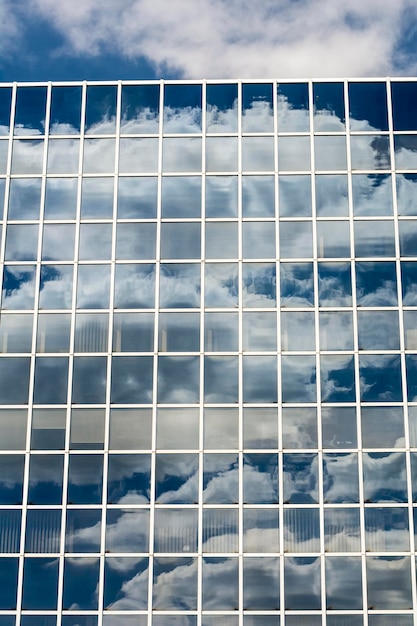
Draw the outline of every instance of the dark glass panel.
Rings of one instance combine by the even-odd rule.
[[[30,358],[22,357],[16,357],[6,358],[0,358],[0,405],[27,404],[28,402],[29,379],[30,363]]]
[[[354,131],[388,130],[388,118],[387,105],[386,84],[382,82],[351,82],[348,87],[349,95],[349,105],[350,129]]]
[[[116,107],[117,87],[112,85],[101,86],[95,85],[89,85],[87,88],[85,132],[89,134],[110,134],[115,132],[116,120]]]
[[[360,355],[359,364],[361,387],[361,400],[367,402],[379,402],[384,401],[395,402],[402,401],[402,390],[401,371],[400,356],[382,355]]]
[[[178,177],[167,176],[162,178],[162,218],[187,218],[200,217],[201,213],[201,177],[194,176]]]
[[[306,448],[318,448],[317,413],[316,408],[304,407],[282,407],[282,442],[283,448],[289,449]]]
[[[321,379],[321,398],[323,402],[354,402],[356,398],[355,389],[355,375],[354,360],[353,356],[347,355],[340,356],[338,355],[322,355],[320,359]]]
[[[199,357],[177,356],[160,356],[158,359],[158,403],[170,404],[195,403],[199,402],[199,376],[200,362]]]
[[[82,610],[92,610],[97,609],[98,602],[97,589],[99,582],[99,569],[100,563],[99,559],[94,558],[76,557],[66,557],[64,564],[63,601],[63,610],[73,609]]]
[[[234,356],[205,356],[204,365],[204,401],[211,403],[234,403],[238,402],[238,358]]]
[[[126,134],[158,133],[159,128],[159,85],[155,84],[148,85],[122,85],[121,115],[121,133]]]
[[[262,402],[273,403],[277,402],[277,360],[275,356],[243,356],[243,402],[250,402],[258,403]]]
[[[243,303],[245,307],[251,307],[273,308],[276,304],[276,269],[275,264],[269,263],[243,263]]]
[[[82,90],[81,86],[53,86],[51,93],[50,134],[54,135],[58,134],[62,135],[79,134],[80,130],[81,106],[81,96]]]
[[[14,135],[31,135],[44,134],[45,126],[46,96],[47,91],[46,87],[31,87],[21,86],[17,88],[16,105],[16,109],[14,125]]]
[[[112,360],[111,402],[117,404],[148,404],[152,402],[153,359],[151,356],[114,356]]]
[[[0,90],[0,135],[9,135],[11,102],[12,90],[10,87],[2,87]]]
[[[28,557],[24,559],[22,610],[56,610],[57,605],[58,583],[59,559],[55,558],[44,558]]]
[[[278,129],[278,132],[309,132],[309,104],[308,83],[283,83],[278,85],[277,90]]]
[[[316,508],[292,508],[284,510],[284,552],[305,553],[320,552],[320,531],[319,510]]]
[[[156,483],[155,487],[156,491],[156,502],[159,504],[192,504],[198,502],[198,485],[199,463],[198,454],[192,453],[156,453]]]
[[[154,346],[154,317],[153,313],[115,313],[113,320],[113,350],[117,352],[153,352]]]
[[[408,401],[412,402],[417,401],[417,355],[406,355],[407,384],[407,391]]]
[[[90,357],[78,356],[74,358],[72,389],[72,402],[76,404],[100,404],[105,402],[106,390],[106,380],[107,358],[100,356]]]
[[[408,508],[365,508],[365,527],[366,549],[369,552],[390,552],[409,551],[410,547],[408,513]]]
[[[201,256],[201,226],[199,222],[193,222],[169,223],[166,222],[161,224],[161,259],[199,259]]]
[[[28,504],[39,504],[43,505],[56,504],[61,504],[62,498],[62,489],[64,465],[64,460],[63,455],[32,454],[30,458],[29,475]]]
[[[395,131],[417,130],[417,117],[416,113],[417,99],[417,82],[414,81],[398,82],[393,81],[391,85],[393,116],[393,127]]]
[[[202,87],[198,84],[166,84],[164,87],[164,133],[197,133],[201,132],[202,99]]]
[[[236,307],[238,303],[238,270],[237,263],[205,263],[205,307]]]
[[[350,139],[351,148],[352,170],[373,170],[390,169],[391,165],[389,137],[384,135],[352,135]]]
[[[344,87],[343,83],[320,83],[318,82],[313,84],[314,120],[314,127],[315,131],[344,131],[345,127]]]
[[[108,348],[108,326],[109,322],[107,313],[85,313],[77,312],[75,320],[75,328],[74,351],[86,353],[93,352],[107,352]]]
[[[395,135],[394,139],[395,161],[397,169],[411,170],[417,167],[417,139],[415,135]]]
[[[205,508],[203,511],[203,528],[202,535],[203,547],[202,545],[203,552],[210,553],[219,553],[232,552],[236,553],[238,550],[238,510],[231,508]]]
[[[395,262],[373,262],[356,262],[356,282],[357,302],[359,306],[397,306],[397,292],[396,269]]]
[[[237,111],[238,91],[237,84],[208,84],[206,88],[207,116],[206,128],[208,133],[216,133],[237,132],[238,110]]]
[[[175,263],[173,264],[163,263],[160,269],[160,308],[194,308],[200,306],[200,265],[195,263],[189,264],[185,264]]]
[[[194,508],[180,508],[176,509],[171,508],[167,509],[156,509],[155,514],[155,527],[154,548],[155,552],[161,553],[172,552],[178,553],[183,552],[197,552],[198,518],[198,510]]]
[[[24,450],[26,446],[27,418],[27,409],[4,409],[0,409],[0,450]]]
[[[417,263],[412,261],[402,261],[401,264],[402,290],[403,305],[408,306],[413,306],[417,305]]]
[[[109,457],[107,484],[107,502],[110,504],[145,504],[149,502],[150,496],[150,459],[149,455],[137,454],[111,454]]]
[[[243,459],[243,500],[245,504],[261,504],[266,503],[271,504],[278,503],[278,459],[276,454],[258,453],[245,453]]]
[[[404,431],[404,422],[403,407],[380,406],[382,407],[362,406],[361,411],[362,439],[362,445],[366,448],[392,448],[405,446]]]
[[[412,606],[412,590],[410,564],[410,557],[392,557],[384,556],[374,557],[368,556],[366,560],[368,603],[368,607],[378,610],[397,609],[410,609]]]
[[[0,512],[0,553],[19,553],[20,548],[21,520],[22,514],[20,510],[12,509],[2,509]],[[0,566],[2,562],[0,559]]]
[[[399,222],[400,251],[401,256],[409,257],[413,257],[417,256],[417,220],[404,220]]]
[[[351,267],[349,263],[336,263],[324,262],[318,264],[318,288],[319,306],[352,306],[352,301]]]
[[[97,509],[69,509],[67,512],[65,541],[65,551],[71,553],[100,552],[101,534],[101,510]]]
[[[34,404],[65,404],[67,400],[68,370],[68,357],[37,357],[35,363]]]
[[[69,458],[68,483],[68,504],[100,504],[102,495],[103,458],[103,454],[71,454]]]
[[[326,408],[322,407],[322,442],[324,448],[356,448],[357,435],[356,412],[354,407],[336,407]]]
[[[106,558],[104,576],[104,608],[110,610],[142,610],[147,609],[148,595],[148,559],[144,558],[118,557],[120,558]],[[147,617],[144,615],[132,615],[126,614],[117,616],[109,616],[109,622],[103,622],[109,626],[144,626],[146,622],[142,621]]]
[[[12,455],[6,454],[0,456],[0,504],[5,504],[14,505],[22,503],[23,484],[25,459],[24,455]]]

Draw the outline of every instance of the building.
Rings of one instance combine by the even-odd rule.
[[[1,85],[0,90],[0,207],[4,203],[0,257],[2,276],[0,337],[0,626],[410,626],[417,624],[415,548],[417,483],[417,81],[376,79],[326,82],[148,82]]]

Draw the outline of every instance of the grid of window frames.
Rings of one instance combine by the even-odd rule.
[[[0,626],[389,626],[412,626],[417,604],[414,548],[417,531],[417,366],[417,81],[342,82],[43,84],[0,87],[0,207],[2,293],[0,331]]]

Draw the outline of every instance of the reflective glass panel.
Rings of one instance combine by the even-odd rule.
[[[397,302],[396,268],[395,262],[356,262],[356,282],[357,302],[359,306],[396,306]]]
[[[401,264],[402,290],[403,304],[407,306],[415,306],[417,303],[417,291],[416,287],[417,279],[417,264],[414,262],[410,262],[402,261]]]
[[[207,176],[205,180],[205,215],[207,218],[226,217],[237,217],[238,207],[238,180],[237,176]],[[199,206],[197,212],[195,216],[199,216]],[[244,188],[244,178],[242,183]]]
[[[245,407],[243,411],[243,444],[244,448],[255,448],[259,449],[266,448],[278,448],[278,425],[277,412],[275,408],[266,408],[262,407],[256,408],[251,408]]]
[[[318,82],[313,84],[314,120],[314,127],[315,131],[325,131],[340,132],[345,130],[344,86],[343,83],[324,83]]]
[[[102,492],[103,458],[102,454],[98,455],[88,454],[71,454],[69,458],[68,483],[68,491],[67,498],[68,504],[100,504]]]
[[[386,97],[386,84],[382,82],[350,82],[348,87],[349,99],[349,106],[350,126],[351,130],[356,131],[388,130],[388,117]]]
[[[358,461],[357,453],[327,453],[323,454],[323,495],[325,503],[355,503],[359,501]]]
[[[309,106],[308,83],[283,83],[278,85],[277,90],[278,131],[279,132],[309,132]]]
[[[27,415],[27,409],[0,409],[0,450],[21,450],[25,449],[26,445]]]
[[[320,563],[320,559],[316,557],[287,557],[285,560],[284,572],[285,580],[285,607],[289,610],[319,610],[321,607],[321,599],[320,595],[321,587],[320,576],[321,572]],[[308,617],[308,623],[310,623],[310,617]]]
[[[208,133],[214,133],[237,132],[238,104],[238,92],[236,84],[208,84],[206,88],[206,99],[207,105],[206,122],[206,129]]]
[[[313,268],[312,263],[282,263],[280,266],[280,275],[281,307],[312,307],[314,303]]]
[[[105,562],[104,581],[104,608],[111,610],[142,610],[147,608],[148,592],[148,558],[123,557],[115,558],[106,558]],[[145,626],[146,615],[115,615],[107,616],[109,621],[105,621],[106,617],[104,615],[104,623],[108,626]]]
[[[391,86],[393,115],[393,122],[394,130],[398,131],[411,130],[417,130],[417,118],[415,114],[415,107],[417,99],[417,83],[409,81],[398,82],[393,81]]]
[[[168,138],[164,139],[163,148],[163,171],[175,173],[180,172],[201,172],[202,166],[202,143],[200,138],[180,137],[182,138]]]
[[[277,322],[275,313],[267,312],[244,312],[243,317],[243,350],[250,351],[266,351],[276,350],[277,332],[276,328]]]
[[[77,307],[85,309],[90,308],[108,308],[109,304],[110,274],[110,266],[106,265],[80,265],[78,269],[77,296]]]
[[[175,509],[171,508],[169,509],[157,509],[155,512],[155,536],[154,540],[155,546],[155,552],[161,553],[180,552],[197,552],[198,509]]]
[[[198,449],[199,445],[199,410],[196,408],[183,408],[179,409],[175,408],[159,408],[157,412],[156,431],[156,446],[160,449],[179,449],[183,448],[190,449]]]
[[[79,234],[79,248],[78,252],[79,260],[110,260],[112,252],[112,224],[81,224]]]
[[[358,311],[358,342],[360,350],[400,350],[399,326],[398,315],[396,311]]]
[[[79,134],[80,130],[81,104],[81,95],[82,88],[79,86],[53,86],[51,94],[51,109],[49,127],[49,133],[53,135],[60,135]]]
[[[402,508],[365,508],[365,529],[366,549],[368,552],[409,551],[408,509]]]
[[[361,399],[366,402],[391,401],[391,402],[402,401],[402,395],[400,357],[395,355],[361,355],[359,361],[359,365],[361,385]]]
[[[316,402],[316,368],[314,356],[282,356],[282,371],[281,375],[282,381],[282,402]]]
[[[283,447],[288,449],[309,448],[318,448],[317,416],[316,408],[304,407],[282,407],[282,441]]]
[[[65,544],[65,551],[71,553],[100,552],[101,526],[101,511],[97,509],[67,509]]]
[[[191,504],[198,502],[198,454],[192,453],[173,453],[169,454],[165,453],[157,453],[156,458],[156,502],[162,504],[178,504],[187,503]]]
[[[39,229],[38,225],[32,224],[17,225],[15,224],[9,224],[7,228],[6,241],[5,260],[12,261],[33,261],[37,259],[38,237],[38,233]]]
[[[390,169],[391,165],[389,145],[389,140],[388,136],[378,135],[353,135],[350,140],[351,146],[352,170],[373,170]]]
[[[124,308],[129,309],[140,308],[146,309],[154,307],[155,287],[155,264],[117,264],[115,274],[115,297],[114,304],[115,308]]]
[[[22,503],[25,457],[21,454],[4,454],[0,456],[0,500],[1,504],[10,505],[17,505]]]
[[[405,220],[399,222],[400,250],[401,256],[417,256],[417,220]]]
[[[356,397],[355,390],[355,372],[353,356],[349,355],[322,355],[320,359],[321,379],[321,398],[323,402],[354,402]]]
[[[79,167],[79,153],[80,147],[78,139],[49,139],[48,147],[47,174],[77,174]]]
[[[68,371],[68,359],[65,357],[37,357],[35,363],[34,404],[65,404],[67,397]]]
[[[47,93],[46,87],[37,87],[18,86],[16,97],[16,108],[14,124],[14,135],[35,135],[44,134],[45,124],[46,97]]]
[[[159,129],[159,85],[155,84],[149,85],[123,85],[122,89],[121,110],[121,132],[124,134],[134,134],[157,133]]]
[[[272,137],[242,137],[242,167],[243,171],[251,171],[255,172],[262,171],[274,171],[274,141]]]
[[[348,199],[347,176],[339,174],[320,174],[315,177],[316,209],[316,215],[319,217],[329,217],[348,216],[349,209],[348,204]]]
[[[281,222],[279,231],[280,235],[280,254],[281,258],[308,258],[313,256],[312,222],[308,221],[291,222]]]
[[[395,160],[397,168],[407,170],[415,169],[417,166],[417,143],[415,135],[395,135],[394,140]]]
[[[243,217],[273,217],[275,213],[275,185],[273,176],[242,176],[242,209]]]
[[[145,408],[127,408],[117,409],[113,408],[110,412],[109,443],[110,449],[130,450],[135,449],[141,450],[151,448],[152,421],[152,410]]]
[[[282,312],[281,317],[281,349],[284,351],[310,351],[315,349],[315,334],[314,323],[315,325],[314,313],[306,312]]]
[[[320,324],[320,346],[321,350],[353,350],[353,337],[352,312],[320,312],[319,318]]]
[[[74,178],[72,179],[47,178],[46,185],[44,215],[45,219],[53,219],[57,220],[68,219],[75,219],[76,211],[78,180]]]
[[[70,340],[70,332],[71,318],[69,314],[39,314],[38,319],[36,351],[41,353],[50,352],[69,352]]]
[[[165,223],[161,224],[161,258],[166,259],[192,259],[200,258],[201,254],[201,227],[199,222],[195,223],[192,222],[188,223],[184,222],[180,223]]]
[[[79,610],[92,610],[97,609],[98,600],[96,590],[99,580],[99,567],[100,563],[99,559],[94,558],[76,557],[67,557],[64,561],[64,566],[63,609],[67,610],[75,607]]]
[[[0,135],[7,135],[9,134],[11,102],[12,90],[10,87],[2,87],[0,90]]]
[[[308,171],[311,169],[310,158],[310,137],[298,136],[290,137],[284,136],[279,138],[278,145],[278,169],[281,171]]]
[[[93,174],[110,173],[114,171],[115,167],[115,139],[91,139],[87,138],[84,140],[83,163],[83,172],[89,174]]]
[[[119,148],[119,173],[150,173],[158,171],[158,151],[159,147],[157,138],[121,138]]]
[[[154,317],[153,313],[115,313],[113,320],[113,350],[117,352],[148,352],[153,351],[154,345]]]
[[[89,134],[111,134],[115,132],[116,128],[116,108],[117,86],[113,85],[91,85],[87,86],[86,106],[85,132]]]
[[[263,402],[272,403],[277,402],[277,360],[275,356],[243,356],[243,401],[256,403]]]
[[[356,552],[360,551],[360,513],[359,508],[347,508],[345,507],[331,508],[326,507],[324,511],[324,534],[325,550],[328,552]]]
[[[33,453],[30,457],[29,472],[28,504],[45,505],[52,505],[61,504],[62,498],[63,475],[64,467],[64,458],[62,454],[57,455],[39,454],[35,455]]]
[[[238,402],[238,373],[239,369],[238,362],[238,358],[233,356],[206,356],[204,362],[204,398],[205,402],[222,403],[220,402],[230,403],[234,403]]]
[[[79,356],[74,358],[72,393],[72,402],[78,404],[97,404],[105,402],[106,388],[106,373],[107,361],[106,357],[96,356],[92,357]]]
[[[156,610],[196,610],[197,606],[197,563],[196,559],[183,557],[163,557],[154,559],[153,586],[153,608]],[[171,615],[167,623],[160,626],[166,626],[173,621]],[[187,624],[187,626],[196,626],[193,624]]]
[[[244,552],[278,552],[279,548],[279,536],[278,529],[279,525],[278,512],[278,508],[245,508],[243,514],[243,545]]]
[[[10,180],[9,197],[9,201],[7,217],[10,220],[35,220],[39,219],[41,192],[41,178],[16,178]]]
[[[351,306],[352,300],[351,268],[349,263],[336,263],[324,262],[318,264],[318,288],[319,306]]]
[[[157,177],[119,177],[118,183],[117,217],[120,219],[144,219],[156,217],[157,201]],[[111,202],[109,197],[109,203]]]
[[[55,557],[47,558],[26,557],[24,561],[23,586],[22,608],[32,610],[56,610],[57,604],[59,560]]]
[[[81,208],[81,219],[98,218],[111,218],[113,215],[113,200],[114,178],[83,178],[82,183]]]
[[[0,358],[0,404],[10,405],[17,404],[28,404],[29,374],[29,358],[25,357],[13,357],[11,358]]]
[[[292,508],[284,510],[284,552],[291,552],[300,553],[311,552],[320,552],[320,533],[319,510],[316,508]]]
[[[408,609],[412,607],[410,569],[410,559],[409,557],[367,556],[366,561],[368,605],[374,609]]]
[[[392,215],[393,211],[392,198],[392,189],[391,176],[383,174],[356,174],[352,176],[352,196],[354,216]]]
[[[239,463],[237,454],[211,454],[204,453],[203,476],[203,498],[205,504],[236,504],[239,499]]]
[[[177,177],[171,176],[167,176],[162,178],[162,218],[187,218],[200,217],[201,211],[201,177],[193,176]]]
[[[158,360],[158,403],[195,403],[199,401],[199,357],[160,356]]]
[[[315,160],[315,167],[317,171],[347,170],[346,140],[344,136],[331,136],[321,135],[314,138]]]
[[[326,557],[326,605],[328,609],[337,610],[358,610],[362,609],[362,569],[360,557],[338,557]]]
[[[205,508],[203,511],[203,551],[207,553],[238,552],[238,534],[239,530],[238,521],[238,509],[226,508],[219,509],[213,508]]]
[[[204,447],[207,449],[232,449],[238,447],[238,443],[239,417],[237,409],[228,407],[229,408],[205,408],[203,422],[203,433]]]
[[[208,222],[205,227],[205,255],[207,259],[226,258],[237,258],[238,254],[238,222],[223,222]]]
[[[245,259],[264,258],[276,258],[275,229],[275,222],[259,222],[251,221],[249,222],[244,222],[242,226],[243,248],[243,256]]]
[[[255,307],[270,308],[275,306],[276,302],[276,271],[275,264],[257,263],[243,263],[243,303],[245,307]]]
[[[35,450],[44,450],[51,449],[62,450],[65,446],[66,422],[66,408],[44,408],[42,409],[34,409],[32,415],[31,448]]]
[[[135,504],[147,504],[150,499],[150,456],[146,454],[110,454],[109,458],[107,482],[107,500],[108,504],[120,504],[124,505]],[[108,549],[112,549],[111,546],[107,546]],[[143,547],[146,551],[147,546]]]
[[[357,440],[357,432],[356,411],[354,407],[322,407],[322,442],[324,448],[355,448]]]
[[[355,221],[354,226],[355,252],[356,257],[374,257],[381,256],[386,257],[391,256],[395,256],[394,223],[391,221]]]
[[[279,176],[278,182],[279,198],[279,213],[280,217],[311,217],[311,181],[310,176],[303,175],[287,176]]]
[[[273,101],[272,84],[263,84],[250,83],[242,85],[242,132],[272,132],[274,128],[273,111]]]
[[[27,511],[26,520],[25,552],[32,553],[48,553],[59,552],[60,548],[61,511],[52,509],[33,509]],[[48,532],[44,532],[46,528]]]
[[[299,504],[311,504],[318,502],[318,459],[317,454],[307,453],[286,453],[283,455],[284,491],[284,503]]]
[[[364,497],[366,502],[407,502],[407,496],[405,454],[400,452],[370,452],[368,453],[363,453],[363,463]]]
[[[244,609],[269,610],[278,610],[280,605],[279,564],[279,559],[275,557],[245,557],[243,564],[243,603]]]
[[[3,314],[0,317],[0,352],[5,353],[27,353],[31,351],[33,324],[33,319],[31,314],[27,315]]]
[[[238,269],[236,263],[205,263],[205,307],[233,307],[237,306],[238,300]]]
[[[71,412],[70,429],[70,439],[69,444],[71,449],[75,450],[90,449],[103,449],[104,443],[105,413],[104,409],[90,409],[92,408],[77,409],[73,408]]]
[[[75,225],[71,224],[45,224],[43,229],[42,246],[42,260],[51,261],[72,261],[74,258]]]
[[[236,171],[238,168],[238,145],[237,138],[233,137],[207,137],[206,142],[206,169],[210,172],[219,172]]]
[[[417,174],[397,174],[396,178],[397,194],[397,199],[398,215],[410,215],[417,216],[417,208],[415,200],[415,186],[417,182]]]
[[[177,264],[179,263],[171,264],[166,263],[161,265],[160,288],[160,304],[161,308],[191,308],[198,307],[200,303],[200,264]]]
[[[190,84],[186,85],[182,84],[168,84],[164,86],[164,123],[163,127],[164,133],[196,133],[201,132],[202,98],[201,85],[195,84]]]
[[[243,500],[245,504],[260,504],[264,503],[275,504],[278,502],[278,463],[277,454],[263,453],[245,453],[243,459]]]
[[[11,174],[42,174],[43,164],[44,143],[43,140],[28,139],[20,140],[14,139],[13,144],[12,157]]]

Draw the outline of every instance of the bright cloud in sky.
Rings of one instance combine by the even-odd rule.
[[[250,78],[289,77],[315,77],[413,74],[417,69],[417,61],[412,44],[417,35],[409,30],[417,15],[416,0],[121,0],[83,0],[79,2],[64,0],[0,0],[0,17],[7,14],[7,19],[1,19],[0,39],[10,32],[14,20],[23,19],[22,5],[26,5],[24,14],[32,20],[40,18],[62,35],[64,42],[60,55],[91,58],[108,53],[116,54],[127,59],[145,58],[155,69],[156,75],[190,78],[217,78],[239,76]]]

